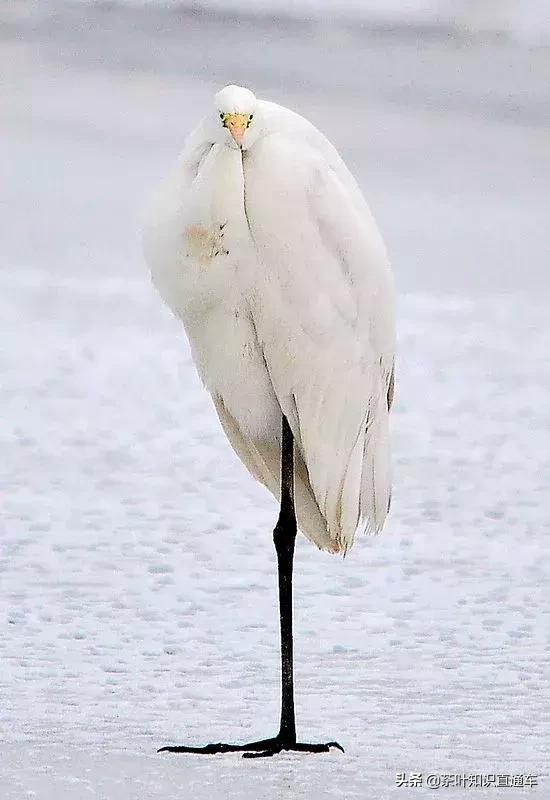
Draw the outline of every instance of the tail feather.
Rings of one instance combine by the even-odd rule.
[[[363,434],[355,444],[350,457],[344,481],[340,522],[340,538],[344,552],[348,551],[352,545],[357,534],[375,535],[382,530],[389,509],[391,493],[391,469],[389,423],[389,416],[385,398],[379,398],[374,411],[369,407],[362,430]]]
[[[306,454],[298,445],[295,451],[295,497],[298,526],[307,538],[321,549],[344,554],[350,549],[358,532],[373,535],[381,531],[388,512],[391,494],[391,475],[389,429],[389,415],[385,394],[380,393],[373,410],[371,402],[359,435],[352,448],[333,501],[328,505],[326,496],[317,493],[309,475]],[[255,478],[261,482],[276,498],[280,499],[280,442],[252,441],[229,412],[219,396],[214,396],[214,402],[222,425],[234,449]],[[326,465],[333,463],[328,452],[320,460]]]

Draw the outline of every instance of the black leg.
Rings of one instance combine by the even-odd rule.
[[[293,596],[292,587],[294,554],[297,529],[294,500],[294,438],[287,419],[283,414],[282,421],[281,469],[281,496],[279,517],[273,533],[273,537],[277,556],[281,651],[281,713],[279,733],[274,737],[241,745],[222,743],[213,743],[203,747],[181,746],[171,746],[160,748],[159,753],[164,751],[182,753],[211,754],[233,752],[243,752],[243,757],[250,758],[270,756],[285,750],[316,753],[329,751],[331,747],[344,750],[337,742],[319,743],[301,743],[296,740],[293,675]]]
[[[281,488],[280,514],[273,535],[277,557],[280,625],[281,659],[281,714],[279,738],[289,744],[296,744],[293,673],[293,563],[297,528],[294,503],[294,445],[292,432],[287,419],[283,415],[282,430]]]

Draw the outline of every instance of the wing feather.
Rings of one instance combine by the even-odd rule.
[[[382,528],[389,506],[391,487],[388,414],[393,385],[394,341],[394,310],[393,285],[387,257],[377,229],[364,204],[338,174],[343,165],[331,165],[324,154],[279,135],[266,136],[245,159],[245,191],[247,220],[258,252],[257,271],[251,278],[253,287],[251,308],[258,337],[281,410],[287,415],[308,474],[310,485],[335,549],[348,550],[358,530],[376,534]]]

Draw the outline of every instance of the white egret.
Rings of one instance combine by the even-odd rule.
[[[249,89],[228,85],[215,96],[214,107],[188,137],[175,170],[157,193],[147,216],[143,244],[154,282],[165,302],[184,323],[198,372],[211,395],[222,426],[233,448],[251,473],[280,501],[280,514],[273,533],[278,565],[281,650],[281,719],[279,733],[272,738],[241,745],[218,743],[203,747],[177,746],[162,749],[174,752],[213,753],[242,750],[247,756],[268,755],[287,749],[322,753],[338,743],[306,744],[296,740],[293,682],[292,581],[294,547],[297,527],[320,549],[346,554],[358,533],[380,532],[389,509],[391,486],[388,418],[393,396],[395,333],[393,280],[383,241],[358,186],[334,147],[309,121],[285,107],[257,99]]]

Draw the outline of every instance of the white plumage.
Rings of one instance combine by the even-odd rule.
[[[232,445],[251,473],[279,499],[280,489],[281,410],[287,417],[296,443],[296,511],[300,530],[319,547],[333,552],[347,552],[357,532],[380,532],[389,508],[391,484],[388,418],[392,399],[395,337],[393,280],[383,242],[357,184],[331,143],[310,122],[284,107],[258,99],[247,89],[229,86],[216,95],[214,109],[189,136],[175,170],[156,195],[149,211],[143,243],[154,281],[164,300],[184,323],[198,371],[213,400],[222,425]]]

